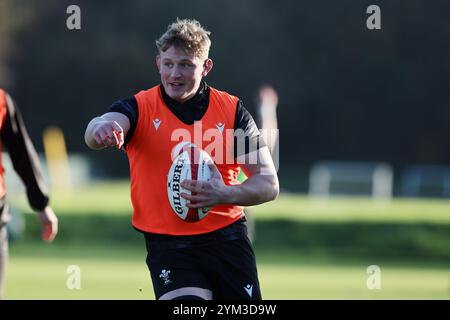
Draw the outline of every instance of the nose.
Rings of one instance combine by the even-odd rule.
[[[175,64],[171,71],[171,77],[173,78],[177,78],[181,77],[182,73],[181,75],[180,68],[176,65]]]

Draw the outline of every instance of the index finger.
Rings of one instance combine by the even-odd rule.
[[[123,133],[123,129],[122,128],[116,121],[112,121],[112,124],[113,130],[119,133]]]
[[[119,132],[114,131],[113,134],[114,132],[114,136],[116,139],[116,146],[118,149],[122,148],[122,147],[124,143],[123,134]]]
[[[204,185],[203,181],[191,180],[186,179],[181,182],[181,185],[182,187],[191,191],[201,191]]]

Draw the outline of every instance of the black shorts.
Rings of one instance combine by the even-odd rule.
[[[208,299],[223,300],[227,299],[246,300],[261,300],[261,295],[254,253],[247,235],[245,220],[242,219],[227,227],[207,234],[188,236],[176,236],[158,235],[145,233],[146,244],[148,253],[146,261],[150,271],[156,298],[161,300],[184,299]]]

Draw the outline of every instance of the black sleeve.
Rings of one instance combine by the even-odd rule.
[[[124,145],[125,149],[128,142],[129,142],[132,137],[138,122],[138,107],[136,97],[132,97],[128,99],[119,100],[113,103],[109,109],[109,112],[116,112],[121,113],[128,117],[130,124],[130,128],[125,138]]]
[[[32,208],[37,211],[43,210],[49,203],[48,191],[43,178],[38,156],[31,140],[26,130],[22,117],[13,100],[7,94],[7,111],[4,125],[0,133],[2,141],[7,147],[12,163],[15,170],[25,185],[29,203]]]
[[[243,101],[239,100],[237,105],[234,126],[234,154],[235,158],[245,154],[249,154],[250,152],[255,151],[267,145],[266,144],[262,137],[260,132],[251,114],[247,111],[243,105]]]

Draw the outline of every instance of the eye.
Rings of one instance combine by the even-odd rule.
[[[164,64],[165,66],[170,68],[173,67],[173,63],[169,62],[165,62]]]

